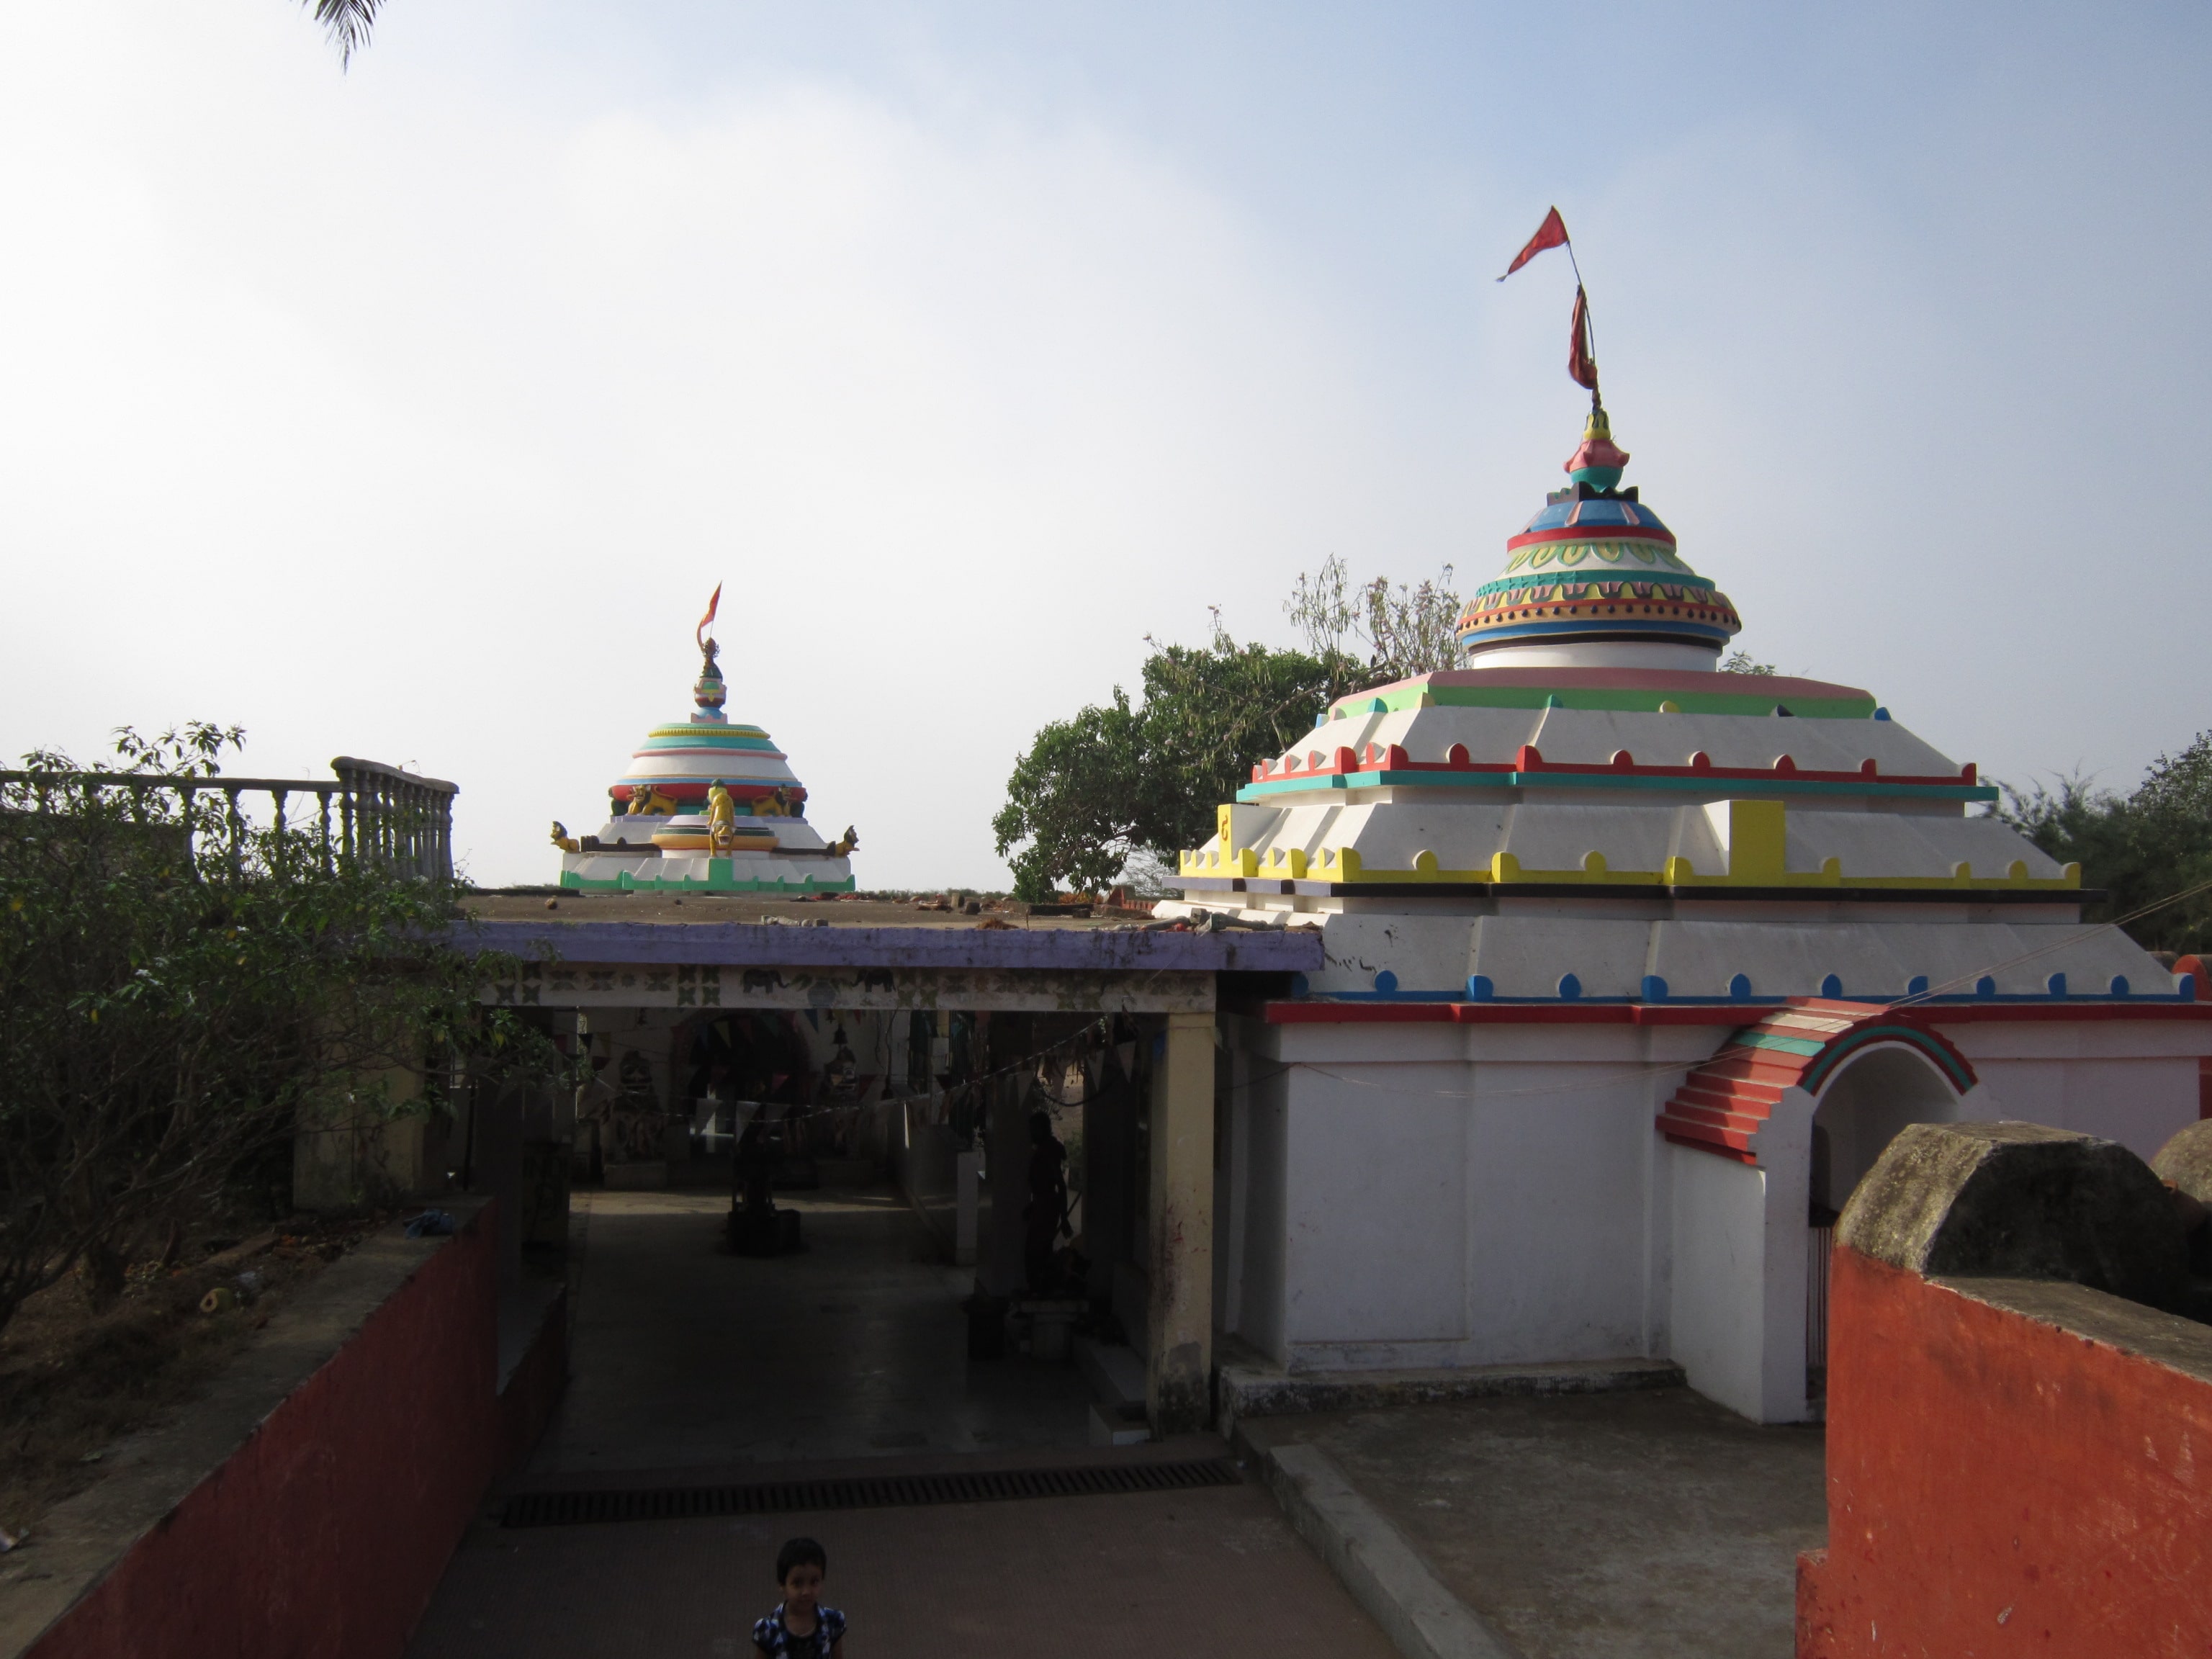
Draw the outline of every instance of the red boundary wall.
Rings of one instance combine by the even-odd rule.
[[[567,1291],[564,1288],[549,1306],[544,1320],[504,1387],[500,1398],[501,1435],[498,1474],[504,1477],[521,1469],[550,1425],[565,1391],[568,1361]]]
[[[2212,1382],[2047,1317],[2033,1317],[1838,1246],[1832,1266],[1826,1441],[1829,1547],[1799,1558],[1797,1632],[1798,1659],[1966,1659],[2003,1655],[2212,1656]],[[2106,1298],[2124,1318],[2173,1322]]]
[[[371,1315],[351,1340],[271,1412],[241,1447],[197,1486],[30,1650],[31,1659],[206,1659],[206,1656],[315,1656],[317,1659],[389,1659],[401,1652],[494,1474],[504,1436],[497,1391],[495,1217],[487,1204]]]

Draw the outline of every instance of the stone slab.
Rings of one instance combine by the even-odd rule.
[[[1293,1373],[1254,1363],[1225,1359],[1219,1368],[1218,1405],[1226,1431],[1243,1419],[1442,1403],[1449,1401],[1515,1396],[1588,1394],[1681,1386],[1682,1369],[1673,1361],[1626,1358],[1613,1360],[1393,1370]]]
[[[1910,1124],[1898,1134],[1854,1192],[1838,1224],[1834,1242],[1897,1267],[1929,1275],[1973,1275],[2070,1281],[2154,1306],[2173,1307],[2184,1298],[2188,1257],[2185,1232],[2172,1201],[2148,1166],[2115,1141],[2028,1122]]]
[[[1073,1344],[1077,1366],[1091,1389],[1093,1400],[1113,1414],[1127,1405],[1143,1406],[1146,1384],[1143,1358],[1128,1345],[1103,1343],[1090,1336],[1078,1335]]]

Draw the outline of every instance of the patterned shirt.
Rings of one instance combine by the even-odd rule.
[[[781,1659],[828,1659],[835,1644],[844,1635],[847,1621],[842,1612],[826,1607],[817,1607],[817,1629],[808,1637],[797,1636],[785,1626],[781,1603],[773,1613],[757,1621],[752,1630],[752,1641],[762,1654]]]

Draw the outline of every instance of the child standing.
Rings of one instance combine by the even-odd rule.
[[[817,1541],[804,1537],[789,1540],[779,1553],[775,1573],[784,1599],[771,1613],[755,1623],[751,1638],[761,1653],[777,1659],[843,1659],[842,1643],[847,1622],[842,1612],[820,1605],[819,1598],[826,1571],[826,1552]]]

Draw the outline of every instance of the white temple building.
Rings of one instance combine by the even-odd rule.
[[[1762,1422],[1818,1415],[1826,1224],[1898,1128],[1911,1121],[2016,1117],[2111,1137],[2147,1158],[2198,1112],[2200,1062],[2212,1053],[2212,1006],[2115,927],[2083,925],[2080,867],[2059,866],[1984,809],[1996,793],[1850,685],[1715,672],[1739,618],[1632,487],[1599,409],[1559,491],[1509,544],[1505,571],[1477,590],[1460,622],[1466,665],[1346,697],[1219,811],[1217,840],[1182,857],[1178,913],[1322,929],[1328,966],[1249,1018],[1224,1019],[1231,1059],[1216,1188],[1216,1313],[1220,1328],[1295,1372],[1672,1357],[1699,1390]]]

